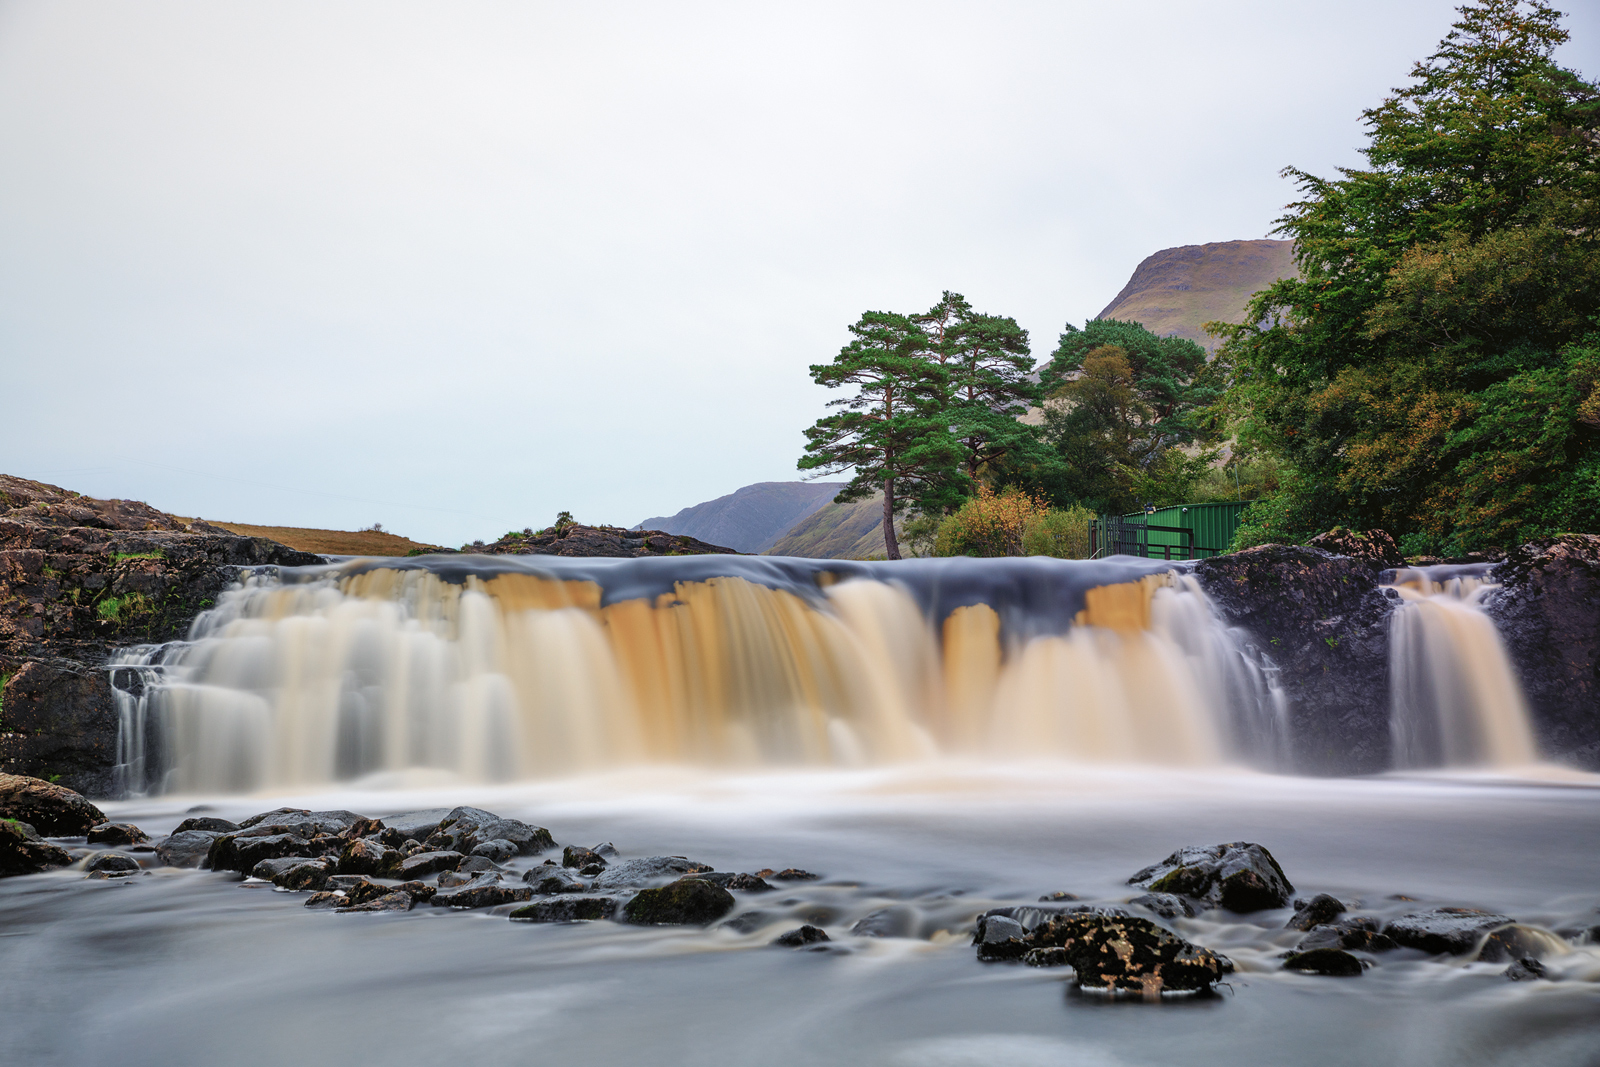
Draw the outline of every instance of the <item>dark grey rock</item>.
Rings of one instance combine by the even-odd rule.
[[[402,891],[394,890],[366,902],[338,908],[340,914],[379,912],[402,912],[411,910],[414,906],[415,902],[412,896]]]
[[[458,807],[448,812],[436,831],[429,835],[426,842],[431,848],[456,851],[469,854],[481,843],[496,839],[509,841],[520,855],[535,855],[555,847],[555,843],[548,830],[472,807]]]
[[[138,863],[132,857],[119,852],[111,851],[97,852],[89,858],[85,866],[85,870],[91,872],[136,872],[140,869]]]
[[[540,923],[590,921],[614,918],[617,900],[609,897],[583,897],[563,896],[557,898],[533,902],[514,909],[509,917],[514,920]]]
[[[422,842],[439,827],[450,813],[450,809],[439,808],[403,813],[385,817],[381,820],[386,827],[397,831],[405,837]]]
[[[597,890],[610,890],[653,886],[691,874],[710,872],[714,869],[709,865],[689,860],[682,857],[665,857],[658,856],[634,859],[611,865],[596,877],[593,888]]]
[[[1505,978],[1512,981],[1524,981],[1548,979],[1548,973],[1545,967],[1539,960],[1532,957],[1526,957],[1516,961],[1503,972]]]
[[[155,852],[161,863],[168,867],[189,868],[199,867],[205,859],[215,839],[222,835],[218,832],[200,829],[181,830],[156,843]]]
[[[1476,958],[1482,962],[1493,962],[1514,961],[1525,958],[1541,959],[1549,952],[1550,942],[1546,939],[1555,937],[1537,929],[1517,924],[1513,924],[1494,930],[1485,938]]]
[[[374,839],[358,838],[348,842],[341,851],[338,862],[338,873],[387,877],[393,877],[402,867],[402,858],[399,852]]]
[[[1329,894],[1318,894],[1309,901],[1303,903],[1297,902],[1297,911],[1285,924],[1285,928],[1307,931],[1316,926],[1330,924],[1345,911],[1343,903]]]
[[[1195,917],[1196,911],[1189,901],[1182,897],[1172,893],[1150,893],[1128,900],[1128,904],[1141,907],[1163,918],[1169,919]]]
[[[707,881],[693,877],[686,877],[665,886],[641,890],[624,906],[624,918],[627,922],[642,925],[706,925],[728,914],[735,905],[735,900],[728,891]]]
[[[48,837],[72,837],[86,834],[91,828],[107,821],[103,812],[75,791],[49,781],[24,775],[0,773],[0,819],[14,820],[32,826],[37,834]],[[8,721],[16,710],[7,704],[6,711]]]
[[[604,842],[595,846],[591,851],[600,856],[609,859],[619,855],[617,848],[610,842]]]
[[[589,884],[586,880],[565,868],[550,866],[538,866],[523,873],[522,880],[533,886],[535,894],[546,895],[569,893],[582,893],[588,890]]]
[[[204,816],[186,818],[173,829],[173,835],[193,830],[221,832],[230,832],[244,829],[240,825],[220,818]]]
[[[336,869],[336,862],[330,857],[303,858],[299,857],[283,857],[261,861],[251,871],[252,877],[270,881],[277,887],[295,891],[316,891],[325,888]]]
[[[1374,952],[1390,951],[1399,947],[1391,938],[1381,932],[1382,922],[1374,918],[1357,916],[1333,923],[1313,927],[1299,942],[1296,950],[1302,952],[1320,949],[1360,950]]]
[[[215,870],[229,870],[247,874],[261,860],[289,856],[314,857],[324,854],[323,846],[291,833],[271,833],[257,836],[242,830],[240,833],[218,835],[212,841],[206,858],[202,865]]]
[[[406,881],[445,871],[456,871],[466,859],[462,854],[450,851],[423,851],[404,858],[399,864],[396,871],[396,877]]]
[[[513,843],[507,840],[497,838],[477,843],[472,850],[472,855],[485,857],[496,863],[502,863],[518,855],[518,849]]]
[[[607,865],[607,860],[596,852],[580,846],[566,846],[563,851],[561,864],[563,868],[580,869],[596,865],[603,868]]]
[[[532,888],[505,882],[497,872],[483,872],[473,877],[467,884],[450,888],[441,888],[432,895],[431,903],[435,906],[472,909],[495,906],[529,900],[533,894]]]
[[[137,845],[149,840],[148,836],[135,825],[126,823],[114,823],[106,822],[90,828],[86,833],[87,844],[113,847]]]
[[[323,811],[308,811],[301,809],[276,809],[249,818],[240,823],[241,831],[253,831],[259,835],[292,833],[309,839],[319,834],[341,834],[363,819],[360,815],[345,810]]]
[[[1319,948],[1291,955],[1284,963],[1284,969],[1306,973],[1338,977],[1356,977],[1362,974],[1364,968],[1360,959],[1342,950],[1331,948]]]
[[[1466,908],[1443,907],[1414,912],[1396,918],[1385,925],[1383,932],[1399,945],[1431,953],[1460,955],[1471,951],[1483,936],[1496,928],[1512,924],[1514,920],[1507,916]]]
[[[1233,842],[1211,846],[1191,846],[1180,849],[1159,863],[1143,869],[1129,879],[1129,883],[1156,892],[1177,893],[1214,906],[1241,913],[1283,907],[1288,903],[1293,888],[1270,852],[1262,845],[1246,842]]]
[[[808,924],[786,932],[780,935],[771,942],[774,945],[788,947],[802,947],[832,940],[825,931],[815,926]]]
[[[977,955],[980,960],[991,961],[1019,960],[1030,950],[1026,932],[1020,923],[1009,917],[997,915],[986,916],[977,937]]]
[[[694,875],[731,891],[756,892],[767,892],[774,891],[775,887],[756,875],[745,873],[719,872],[705,872]]]
[[[32,825],[15,819],[2,819],[0,823],[0,877],[6,877],[38,873],[51,868],[66,866],[74,861],[72,855],[58,846],[43,840]]]

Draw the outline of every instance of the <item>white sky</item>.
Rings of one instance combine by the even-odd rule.
[[[921,310],[954,288],[984,311],[1017,316],[1046,358],[1062,325],[1098,313],[1145,255],[1174,245],[1265,236],[1293,190],[1277,173],[1290,163],[1322,174],[1358,162],[1359,111],[1378,102],[1447,31],[1453,4],[1432,1],[693,4],[201,2],[0,3],[0,471],[224,521],[351,528],[376,522],[419,539],[452,544],[549,521],[564,507],[584,521],[631,524],[764,480],[793,479],[803,431],[829,397],[808,381],[807,364],[831,360],[863,309]],[[1575,11],[1564,61],[1593,77],[1600,67],[1600,11]]]

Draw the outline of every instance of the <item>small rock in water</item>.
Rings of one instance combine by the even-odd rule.
[[[613,918],[616,908],[616,900],[609,897],[562,897],[555,899],[534,902],[514,909],[509,916],[512,920],[543,923],[585,921],[592,921]]]
[[[201,829],[179,830],[172,835],[156,843],[155,852],[161,863],[168,867],[189,868],[198,867],[206,858],[213,841],[220,836],[220,832]]]
[[[597,844],[591,851],[597,855],[606,858],[614,857],[620,854],[617,849],[610,841]]]
[[[774,939],[770,944],[787,947],[800,947],[832,940],[825,931],[815,926],[808,924],[786,932]]]
[[[1030,948],[1021,959],[1026,966],[1041,967],[1048,967],[1067,966],[1069,962],[1066,949],[1061,947]]]
[[[462,908],[482,908],[529,900],[533,894],[532,887],[515,885],[504,882],[499,874],[494,872],[482,872],[465,885],[447,889],[441,888],[432,896],[431,903],[435,906]]]
[[[561,865],[566,868],[579,869],[593,865],[606,866],[607,860],[595,851],[579,846],[566,846],[563,851]]]
[[[1510,917],[1476,909],[1445,907],[1409,913],[1388,922],[1382,931],[1399,945],[1435,954],[1445,953],[1459,955],[1471,951],[1483,935],[1499,927],[1512,924],[1514,920]]]
[[[31,824],[8,818],[0,820],[0,877],[37,873],[53,867],[66,866],[73,862],[73,856],[63,849],[42,839]]]
[[[865,916],[852,925],[850,932],[853,936],[878,938],[908,937],[913,935],[914,912],[903,906],[893,906],[874,911]]]
[[[506,819],[484,810],[468,807],[458,807],[448,812],[436,830],[429,835],[425,843],[434,849],[457,851],[470,854],[477,845],[490,840],[502,839],[510,842],[520,855],[536,855],[556,846],[549,830],[512,819]]]
[[[1191,846],[1180,849],[1159,863],[1143,869],[1131,877],[1127,882],[1156,892],[1177,893],[1211,905],[1242,913],[1284,907],[1294,890],[1270,852],[1262,845],[1246,842],[1233,842],[1211,846]]]
[[[1162,993],[1208,991],[1231,967],[1223,957],[1190,943],[1147,919],[1095,914],[1070,914],[1048,921],[1033,931],[1029,939],[1038,954],[1028,953],[1025,959],[1035,966],[1066,965],[1074,968],[1076,984],[1082,989],[1115,993],[1139,993],[1151,998]],[[1045,951],[1060,948],[1060,953]]]
[[[1075,901],[1081,899],[1078,895],[1064,891],[1058,891],[1038,897],[1038,902],[1067,901]]]
[[[1540,959],[1549,953],[1559,939],[1541,930],[1518,924],[1514,924],[1497,929],[1490,933],[1483,943],[1476,958],[1482,962],[1514,961],[1526,958]]]
[[[460,853],[448,851],[423,851],[403,859],[397,868],[396,877],[407,880],[414,879],[444,871],[455,871],[460,867],[466,858]]]
[[[373,839],[355,838],[346,844],[340,854],[338,862],[338,873],[389,877],[393,876],[401,868],[402,858],[397,851]]]
[[[814,881],[820,879],[820,875],[796,868],[789,868],[770,875],[762,875],[762,877],[770,877],[775,880],[782,881]]]
[[[139,865],[132,857],[113,851],[98,852],[90,857],[84,868],[90,872],[114,872],[120,874],[133,874],[140,870]]]
[[[523,874],[522,880],[532,885],[535,893],[541,895],[548,895],[585,892],[588,888],[588,883],[582,878],[565,868],[549,866],[541,866],[530,869]]]
[[[656,856],[629,860],[610,866],[598,874],[594,883],[595,890],[607,890],[643,887],[681,878],[686,875],[712,872],[713,868],[709,865],[689,860],[682,857],[666,857]]]
[[[978,959],[988,962],[1017,960],[1023,958],[1031,949],[1023,925],[1013,918],[999,915],[980,916],[979,926],[975,934]]]
[[[1330,924],[1345,911],[1343,903],[1329,894],[1318,894],[1306,903],[1296,902],[1297,908],[1296,913],[1285,923],[1285,928],[1306,931],[1318,926]]]
[[[296,834],[284,833],[254,835],[248,829],[237,833],[222,834],[214,837],[202,866],[207,866],[215,870],[229,870],[247,874],[260,860],[290,856],[310,858],[324,854],[324,847]]]
[[[485,857],[496,863],[505,862],[518,854],[516,846],[512,843],[504,839],[492,839],[478,843],[473,847],[471,855]]]
[[[776,889],[759,876],[746,873],[718,872],[706,872],[695,875],[729,890],[749,892],[766,892]]]
[[[412,897],[415,902],[420,903],[429,902],[436,893],[438,888],[419,881],[407,881],[393,887],[397,891],[406,893]]]
[[[1505,978],[1512,981],[1522,981],[1546,979],[1548,975],[1546,968],[1540,961],[1532,957],[1525,957],[1516,961],[1503,972]]]
[[[336,909],[340,914],[375,912],[408,911],[412,909],[415,903],[413,897],[407,893],[395,890],[360,904],[356,904]]]
[[[272,882],[276,887],[297,891],[322,889],[335,872],[336,862],[330,857],[303,858],[299,857],[286,857],[261,861],[253,868],[250,876]]]
[[[1283,969],[1326,976],[1347,977],[1361,976],[1363,969],[1361,960],[1347,952],[1333,948],[1319,948],[1292,954],[1283,964]]]
[[[149,840],[148,836],[135,825],[126,823],[103,823],[87,830],[86,841],[91,845],[118,846],[125,846],[143,843]]]
[[[171,833],[175,835],[189,831],[235,832],[243,828],[237,824],[220,818],[200,816],[187,818],[178,824]]]
[[[1297,951],[1303,952],[1318,949],[1328,949],[1361,950],[1373,952],[1391,951],[1399,947],[1395,942],[1381,931],[1381,922],[1375,918],[1356,916],[1337,923],[1313,927],[1298,943]]]
[[[1150,893],[1128,900],[1128,904],[1142,907],[1164,919],[1182,918],[1193,918],[1196,914],[1194,907],[1183,897],[1170,893]]]
[[[735,905],[735,900],[728,891],[705,880],[693,877],[686,877],[663,887],[642,890],[628,902],[623,911],[626,922],[642,925],[706,925],[728,914]]]
[[[351,839],[374,837],[381,835],[387,828],[383,820],[367,818],[360,818],[338,834],[339,836]]]
[[[312,908],[333,908],[342,907],[349,903],[349,899],[346,894],[334,891],[319,891],[311,894],[306,900],[304,906]]]
[[[468,874],[486,872],[503,872],[503,868],[499,867],[494,861],[485,856],[479,855],[469,855],[456,869],[458,873]]]

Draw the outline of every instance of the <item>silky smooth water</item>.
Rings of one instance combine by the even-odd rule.
[[[420,908],[408,914],[340,915],[303,909],[303,897],[208,872],[163,870],[124,881],[89,881],[75,870],[0,881],[0,1039],[6,1062],[37,1064],[455,1063],[1004,1065],[1481,1064],[1591,1065],[1600,1062],[1600,948],[1582,944],[1546,962],[1560,982],[1507,983],[1500,965],[1389,952],[1360,979],[1285,974],[1277,957],[1300,937],[1281,928],[1288,911],[1174,921],[1181,935],[1232,956],[1239,969],[1216,998],[1116,1003],[1070,992],[1062,971],[976,962],[967,931],[979,910],[1061,889],[1104,903],[1134,895],[1126,876],[1182,845],[1252,839],[1270,847],[1302,896],[1326,890],[1381,916],[1437,903],[1489,908],[1544,927],[1571,931],[1600,923],[1600,779],[1545,767],[1518,780],[1443,776],[1319,781],[1228,771],[943,762],[900,768],[712,774],[660,768],[499,787],[386,780],[320,793],[141,799],[107,804],[108,814],[160,833],[201,802],[231,819],[284,804],[376,814],[469,803],[548,826],[562,844],[614,841],[625,855],[682,854],[734,871],[800,866],[826,878],[739,901],[770,915],[754,932],[512,923],[500,914]],[[836,952],[791,952],[765,943],[808,917],[834,935]],[[884,907],[900,909],[908,937],[862,940],[846,933],[856,918]]]

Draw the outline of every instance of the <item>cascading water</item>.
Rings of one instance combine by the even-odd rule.
[[[1396,768],[1456,766],[1520,766],[1538,759],[1526,703],[1494,624],[1482,608],[1482,597],[1496,586],[1487,578],[1488,565],[1399,569],[1392,584],[1404,602],[1391,619],[1391,736]]]
[[[595,561],[521,557],[449,557],[359,562],[250,578],[197,621],[187,645],[130,653],[123,668],[141,671],[142,695],[122,694],[129,785],[164,791],[226,791],[347,781],[410,768],[439,768],[469,781],[501,781],[647,762],[715,764],[876,764],[954,754],[1195,765],[1240,759],[1275,767],[1287,753],[1288,737],[1270,662],[1218,622],[1194,579],[1155,561],[945,560],[886,564],[714,557]]]

